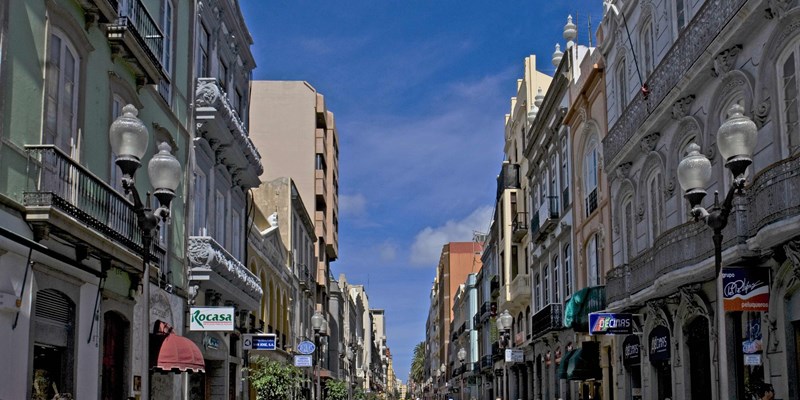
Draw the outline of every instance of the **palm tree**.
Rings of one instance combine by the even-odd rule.
[[[424,376],[425,344],[424,341],[417,344],[414,349],[413,356],[409,378],[415,382],[420,383],[424,380]]]

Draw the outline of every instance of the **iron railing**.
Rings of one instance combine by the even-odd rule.
[[[163,54],[163,34],[159,26],[142,3],[141,0],[129,0],[126,7],[119,10],[119,18],[112,24],[107,27],[108,31],[110,35],[126,31],[130,32],[154,64],[161,70],[162,68],[161,58]]]
[[[25,145],[28,156],[27,172],[28,182],[27,188],[23,195],[23,204],[28,207],[54,207],[130,250],[137,255],[141,255],[143,245],[141,232],[138,228],[134,205],[120,193],[70,157],[55,145]],[[165,251],[154,241],[149,258],[161,266],[165,265]]]
[[[520,239],[528,230],[528,212],[517,212],[512,223],[512,234],[515,240]]]
[[[493,366],[493,357],[490,353],[490,355],[485,355],[481,357],[480,364],[480,369],[491,369]]]
[[[531,336],[535,338],[539,337],[548,332],[556,330],[561,330],[563,327],[562,318],[563,320],[563,305],[558,303],[552,303],[547,305],[532,316],[531,327]]]

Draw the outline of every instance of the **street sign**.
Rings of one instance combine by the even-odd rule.
[[[589,313],[589,331],[590,335],[595,334],[606,334],[610,335],[617,334],[629,334],[633,333],[633,318],[632,314],[618,313]]]
[[[244,334],[242,342],[242,350],[276,350],[276,345],[277,339],[275,334]]]
[[[505,349],[505,362],[521,363],[524,362],[524,353],[522,349]]]
[[[297,367],[312,367],[313,365],[312,356],[310,355],[294,355],[294,366]]]
[[[308,341],[303,341],[299,343],[297,347],[297,351],[301,354],[306,355],[312,354],[315,350],[316,346],[312,342]]]

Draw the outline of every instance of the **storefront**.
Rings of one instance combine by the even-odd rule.
[[[625,372],[625,385],[628,398],[632,400],[642,400],[642,383],[641,360],[641,345],[638,335],[633,334],[625,337],[622,350],[623,360],[623,364]]]

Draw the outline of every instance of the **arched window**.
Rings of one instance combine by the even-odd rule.
[[[622,263],[627,263],[635,253],[634,241],[635,237],[634,211],[633,206],[633,196],[627,196],[622,202],[621,208],[620,229],[620,236],[622,259]]]
[[[571,261],[571,246],[568,244],[566,244],[563,249],[564,271],[564,296],[566,297],[571,295],[573,291],[573,275]]]
[[[586,260],[585,264],[587,267],[587,280],[588,286],[599,286],[601,277],[600,276],[599,247],[599,242],[597,234],[591,236],[586,248]]]
[[[662,187],[662,179],[660,171],[656,170],[651,173],[646,182],[648,213],[649,221],[650,243],[653,244],[655,240],[662,231],[664,217],[663,212],[664,208],[663,204]]]
[[[640,43],[641,41],[641,49],[644,72],[644,79],[646,80],[652,72],[654,67],[653,42],[653,34],[652,23],[649,19],[642,24]]]
[[[561,177],[562,199],[562,206],[565,210],[570,203],[569,189],[570,183],[568,158],[568,142],[565,136],[564,138],[561,139]]]
[[[49,37],[47,54],[45,84],[44,142],[54,144],[75,159],[78,155],[78,110],[80,59],[74,46],[62,31],[53,27]]]
[[[556,154],[552,154],[550,158],[549,176],[550,180],[550,186],[549,190],[550,196],[556,197],[559,195],[558,180],[558,169],[557,158]]]
[[[550,296],[550,276],[549,278],[550,270],[550,265],[545,264],[543,268],[542,276],[543,298],[543,303],[542,301],[543,306],[550,304],[552,300]]]
[[[784,53],[777,63],[779,81],[780,115],[783,137],[788,146],[788,154],[781,154],[785,157],[795,152],[800,144],[800,102],[798,102],[798,94],[800,91],[800,85],[798,84],[797,71],[800,64],[800,46],[796,43],[785,53]]]
[[[561,303],[562,300],[560,296],[560,289],[561,281],[560,283],[561,266],[559,263],[559,256],[555,255],[552,259],[553,272],[552,275],[552,284],[553,298],[552,302],[557,303]]]
[[[585,216],[588,217],[597,208],[598,170],[598,165],[597,147],[596,142],[590,142],[589,148],[584,157],[584,198]]]
[[[540,303],[541,295],[541,289],[540,276],[538,273],[535,275],[534,282],[534,308],[538,311],[541,307],[540,308],[541,301]]]
[[[617,86],[617,99],[619,116],[622,115],[627,105],[627,95],[626,66],[626,59],[623,57],[621,57],[617,64],[615,73],[615,77]]]

